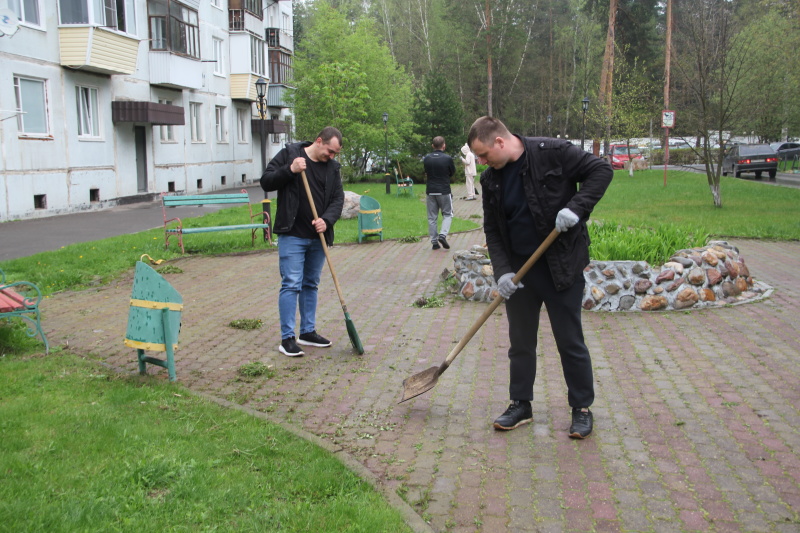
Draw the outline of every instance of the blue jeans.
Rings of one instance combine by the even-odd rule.
[[[325,256],[320,238],[306,239],[285,235],[278,235],[279,267],[282,280],[279,295],[279,309],[281,332],[281,338],[284,339],[295,336],[296,314],[299,302],[300,322],[300,334],[309,333],[316,330],[315,322],[319,284]]]

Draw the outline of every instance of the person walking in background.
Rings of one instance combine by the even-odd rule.
[[[282,281],[278,300],[281,334],[280,352],[291,357],[305,355],[297,344],[321,347],[331,347],[331,342],[316,332],[316,316],[318,289],[325,253],[318,234],[323,233],[329,247],[334,241],[334,225],[341,215],[344,199],[344,193],[340,173],[340,164],[334,159],[341,149],[343,136],[335,127],[325,127],[314,141],[288,144],[270,161],[259,182],[264,191],[277,191],[277,207],[273,232],[278,235],[279,267]],[[302,180],[302,171],[305,171],[319,218],[315,219]],[[299,336],[295,341],[296,314],[299,303],[300,318]]]
[[[446,239],[449,232],[453,217],[452,198],[450,183],[452,177],[455,173],[455,167],[453,159],[448,155],[444,153],[446,146],[445,139],[441,136],[435,136],[432,141],[433,152],[426,155],[423,160],[424,169],[426,174],[426,185],[428,228],[433,251],[443,247],[448,250],[450,246]],[[441,231],[437,231],[438,215],[440,210],[442,214],[442,220]]]
[[[474,179],[477,173],[476,167],[475,156],[471,151],[468,144],[467,143],[461,148],[462,156],[459,158],[464,166],[465,173],[467,194],[466,200],[475,200],[475,194]]]
[[[611,182],[613,171],[607,162],[561,139],[522,137],[511,134],[502,122],[492,117],[481,117],[474,122],[469,132],[468,143],[480,163],[489,165],[480,178],[483,195],[484,229],[499,294],[505,299],[510,341],[508,353],[510,363],[509,408],[493,422],[496,430],[511,430],[532,420],[531,404],[537,364],[536,348],[541,307],[546,307],[565,377],[572,414],[569,437],[585,439],[593,430],[593,416],[589,408],[594,400],[593,370],[589,351],[584,341],[581,319],[581,306],[585,282],[582,269],[589,263],[587,219]],[[555,227],[560,234],[541,259],[537,261],[517,285],[511,279]]]

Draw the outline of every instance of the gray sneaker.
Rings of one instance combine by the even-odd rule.
[[[573,408],[572,413],[572,422],[569,431],[569,437],[579,439],[583,439],[589,436],[593,429],[593,416],[591,412],[588,408]]]

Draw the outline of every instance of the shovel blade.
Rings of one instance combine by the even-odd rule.
[[[420,395],[431,389],[437,384],[439,376],[441,375],[439,366],[434,366],[424,371],[416,374],[404,380],[403,384],[404,390],[403,397],[399,403],[401,403]]]

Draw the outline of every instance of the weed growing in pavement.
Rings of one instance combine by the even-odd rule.
[[[262,325],[262,321],[259,319],[237,319],[230,322],[229,326],[236,329],[246,330],[250,330],[259,329]]]
[[[242,376],[254,378],[266,375],[267,378],[272,378],[276,374],[271,365],[266,365],[262,362],[258,361],[254,361],[242,365],[237,369],[237,373]]]

